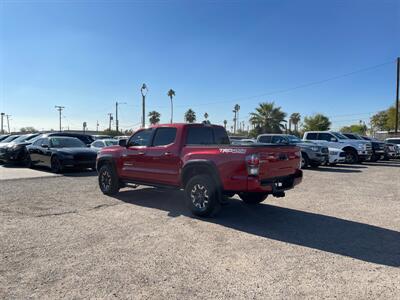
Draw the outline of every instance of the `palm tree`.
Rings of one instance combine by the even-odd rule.
[[[250,123],[255,126],[256,134],[265,133],[281,133],[285,127],[281,122],[285,122],[286,112],[281,111],[281,107],[275,107],[274,102],[266,102],[258,104],[260,106],[256,108],[256,112],[250,113]]]
[[[239,115],[240,105],[238,104],[237,103],[234,107],[234,111],[233,109],[234,115],[234,133],[236,133],[237,125],[239,119]]]
[[[173,98],[175,95],[175,91],[171,89],[170,89],[167,94],[168,96],[169,98],[170,96],[171,106],[171,118],[170,123],[173,123]]]
[[[196,115],[195,113],[192,109],[188,109],[185,114],[184,117],[186,122],[189,123],[194,123],[196,120]]]
[[[297,132],[298,132],[298,125],[301,119],[301,117],[300,113],[292,113],[290,116],[289,121],[290,119],[291,124],[295,125],[294,126],[294,131]]]
[[[228,120],[224,120],[223,123],[224,123],[224,127],[226,130],[227,121]]]
[[[156,111],[152,111],[148,113],[149,120],[150,124],[154,125],[160,122],[160,116],[161,116],[159,112]]]

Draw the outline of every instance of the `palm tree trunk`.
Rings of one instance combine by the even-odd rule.
[[[170,97],[171,103],[171,118],[170,122],[172,125],[173,121],[173,103],[172,96]]]

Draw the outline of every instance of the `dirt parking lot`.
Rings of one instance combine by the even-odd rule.
[[[260,206],[248,206],[235,198],[213,219],[201,219],[192,217],[184,206],[182,192],[149,188],[125,189],[115,198],[102,195],[97,186],[96,173],[72,173],[61,176],[0,180],[0,298],[128,298],[178,299],[201,298],[253,298],[257,299],[278,298],[319,298],[400,299],[400,160],[312,170],[306,170],[303,183],[283,198],[269,198]],[[0,172],[9,172],[4,167]]]

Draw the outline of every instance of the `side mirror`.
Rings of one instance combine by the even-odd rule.
[[[124,147],[128,146],[127,145],[127,140],[125,139],[120,139],[118,142],[119,146]]]
[[[49,145],[45,144],[42,144],[41,147],[44,148],[49,148]]]

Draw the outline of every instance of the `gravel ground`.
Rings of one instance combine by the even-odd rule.
[[[0,298],[129,298],[146,299],[231,298],[235,299],[310,298],[400,299],[400,161],[391,161],[305,171],[304,182],[284,198],[269,198],[261,205],[249,207],[234,197],[222,210],[218,216],[211,219],[193,218],[184,206],[182,192],[149,188],[123,189],[116,198],[103,196],[97,187],[96,176],[92,173],[70,174],[64,176],[0,181]]]

